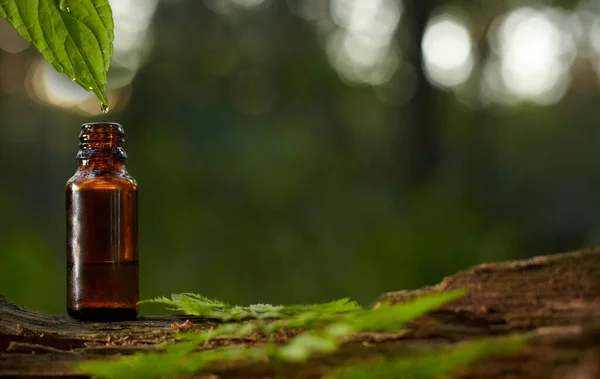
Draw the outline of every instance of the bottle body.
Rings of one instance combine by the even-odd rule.
[[[137,183],[127,172],[124,165],[124,158],[111,146],[106,147],[103,140],[101,145],[87,144],[88,150],[84,149],[78,170],[66,185],[67,237],[67,301],[68,313],[72,317],[84,320],[116,320],[135,319],[137,315],[137,303],[139,299],[138,252],[138,229],[137,210],[138,192]],[[87,131],[87,138],[93,138],[100,124],[93,124],[95,129]],[[97,137],[107,139],[106,135]]]

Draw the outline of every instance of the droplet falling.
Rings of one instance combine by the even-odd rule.
[[[109,111],[109,106],[105,104],[102,104],[101,106],[101,110],[102,114],[107,114]]]

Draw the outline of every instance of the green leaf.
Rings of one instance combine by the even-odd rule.
[[[313,353],[329,353],[337,350],[339,344],[336,339],[325,334],[309,333],[294,337],[287,345],[280,347],[276,350],[276,357],[282,360],[295,362],[304,361],[310,357]]]
[[[230,315],[222,310],[231,308],[231,306],[221,301],[210,299],[200,295],[191,293],[183,293],[179,294],[172,294],[171,298],[163,297],[140,301],[139,304],[150,303],[159,303],[174,307],[169,309],[182,312],[186,314],[221,320],[226,318]]]
[[[189,354],[201,341],[198,339],[169,345],[166,352],[137,353],[133,355],[117,359],[84,361],[75,365],[76,370],[83,373],[92,373],[96,376],[107,378],[138,378],[142,379],[173,375],[175,373],[186,371],[185,367],[185,363]]]
[[[164,352],[138,353],[118,359],[84,361],[75,365],[77,371],[83,373],[89,373],[102,378],[142,378],[170,377],[179,373],[196,371],[205,365],[218,360],[237,359],[241,357],[251,358],[263,354],[262,350],[254,349],[218,349],[196,353],[192,353],[198,345],[216,337],[229,334],[248,334],[252,332],[248,327],[231,324],[225,324],[215,329],[200,333],[178,333],[177,337],[180,342],[166,345]]]
[[[287,316],[290,316],[313,312],[323,314],[333,314],[357,311],[364,309],[359,304],[349,298],[343,298],[326,303],[303,305],[285,305],[281,311],[281,313]]]
[[[517,353],[526,345],[527,341],[526,337],[522,335],[515,335],[505,337],[489,338],[461,343],[455,346],[416,355],[388,359],[382,362],[357,364],[331,373],[327,378],[334,379],[363,379],[390,378],[433,379],[439,378],[466,367],[478,360],[488,357],[509,355]]]
[[[172,294],[170,298],[166,297],[160,297],[152,299],[140,301],[139,304],[150,303],[159,303],[174,307],[169,309],[182,312],[186,314],[224,321],[251,319],[283,318],[310,313],[328,314],[332,314],[362,310],[361,306],[355,302],[345,298],[326,303],[319,304],[299,305],[285,305],[255,304],[247,306],[235,306],[216,300],[207,298],[201,295],[190,293],[183,293],[179,294]]]
[[[347,321],[358,331],[377,331],[398,330],[403,324],[439,307],[466,295],[467,289],[460,289],[454,291],[430,294],[419,297],[405,303],[392,305],[384,304],[378,308],[370,311],[360,312],[350,316],[350,320]]]
[[[114,28],[111,9],[107,0],[0,0],[0,15],[8,21],[19,33],[23,38],[31,43],[57,71],[62,72],[86,90],[92,90],[106,108],[108,102],[106,92],[106,85],[107,75],[113,51]]]
[[[285,361],[291,361],[293,362],[304,361],[311,357],[314,353],[331,353],[336,351],[339,347],[339,339],[355,332],[351,326],[344,323],[335,323],[325,327],[322,331],[310,332],[293,337],[287,345],[281,346],[274,346],[271,350],[271,355],[275,358]]]
[[[190,352],[196,345],[185,342],[176,344],[177,348],[170,349],[163,353],[156,352],[148,353],[138,353],[118,359],[104,360],[94,360],[82,362],[75,365],[75,369],[79,372],[91,374],[98,377],[112,379],[127,378],[148,379],[162,377],[173,377],[178,374],[188,372],[194,372],[215,361],[232,360],[243,358],[250,359],[265,358],[264,349],[254,348],[222,348],[194,353]]]

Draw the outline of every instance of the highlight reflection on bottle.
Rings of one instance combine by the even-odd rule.
[[[139,299],[138,272],[138,223],[137,214],[138,190],[136,181],[130,176],[125,167],[126,154],[122,147],[124,140],[124,131],[121,125],[114,123],[89,123],[83,125],[80,137],[80,149],[78,154],[79,166],[76,172],[66,185],[67,237],[67,273],[68,277],[67,300],[68,314],[72,317],[84,320],[118,320],[135,319],[137,315],[137,303]]]

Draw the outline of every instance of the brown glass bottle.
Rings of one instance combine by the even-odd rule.
[[[138,227],[137,212],[138,190],[136,181],[130,176],[125,167],[126,154],[122,147],[124,140],[124,131],[121,125],[114,123],[89,123],[83,125],[79,139],[80,149],[77,155],[80,167],[66,185],[67,239],[67,273],[68,277],[67,300],[68,314],[72,317],[84,320],[100,320],[104,321],[133,319],[137,318],[138,286]]]

